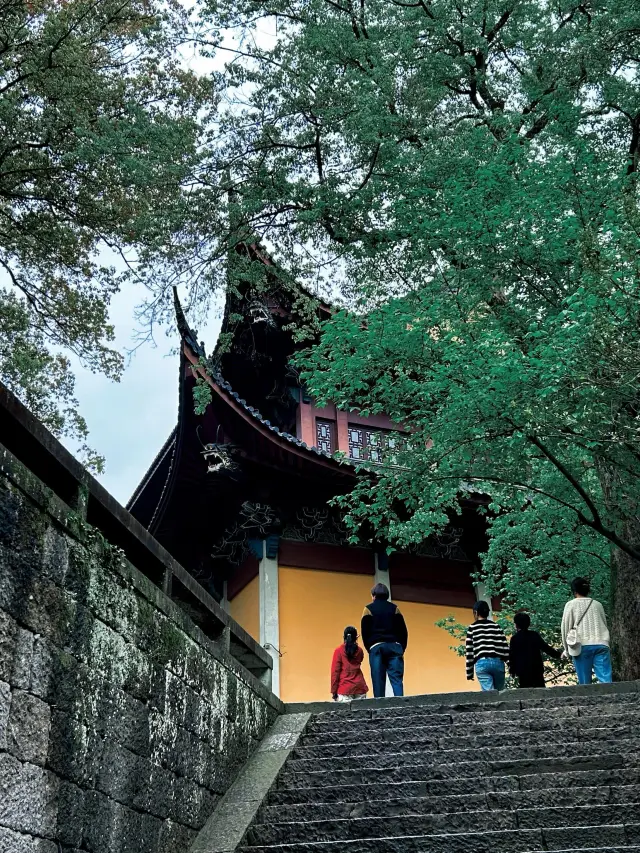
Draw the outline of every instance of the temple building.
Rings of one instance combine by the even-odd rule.
[[[339,512],[328,504],[332,497],[348,492],[356,482],[358,461],[367,460],[371,467],[391,458],[400,429],[386,417],[365,417],[330,406],[318,407],[308,395],[290,361],[298,345],[293,330],[310,312],[321,321],[331,316],[331,308],[283,276],[258,246],[249,246],[245,253],[262,274],[242,277],[228,291],[219,343],[210,358],[191,330],[176,298],[176,311],[181,338],[178,422],[127,505],[130,511],[274,658],[273,690],[287,702],[329,699],[329,672],[333,649],[340,643],[345,625],[358,625],[374,581],[387,583],[408,624],[409,644],[406,656],[405,693],[411,694],[469,689],[463,660],[451,650],[452,638],[434,623],[449,614],[466,623],[479,591],[471,580],[485,543],[483,521],[472,501],[463,501],[450,529],[409,552],[387,554],[383,543],[376,543],[374,531],[358,546],[350,544]],[[370,684],[367,661],[363,669]]]

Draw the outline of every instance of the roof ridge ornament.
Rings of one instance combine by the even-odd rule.
[[[199,343],[197,339],[197,331],[191,329],[184,313],[178,294],[178,290],[175,284],[172,288],[173,294],[174,309],[176,320],[176,324],[181,338],[187,342],[195,354],[202,358],[206,357],[204,343]]]

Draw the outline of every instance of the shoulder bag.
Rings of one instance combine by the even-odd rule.
[[[574,627],[569,630],[567,634],[566,641],[568,647],[569,653],[572,657],[576,657],[580,655],[581,651],[581,644],[578,638],[577,630],[593,603],[593,599],[591,599],[588,605],[577,622]]]

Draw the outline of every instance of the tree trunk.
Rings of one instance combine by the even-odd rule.
[[[611,622],[610,629],[613,667],[615,679],[621,681],[640,679],[640,562],[617,547],[613,547],[611,561]],[[605,504],[610,511],[612,518],[620,517],[620,512],[626,505],[624,484],[620,482],[619,473],[607,463],[596,458],[596,464],[602,489]],[[628,516],[618,531],[624,540],[637,548],[640,544],[640,521]]]
[[[612,606],[611,635],[615,676],[617,680],[631,680],[640,679],[640,563],[619,549],[614,549],[612,560],[612,573],[611,584]],[[635,530],[627,530],[628,541],[640,544],[640,527]]]

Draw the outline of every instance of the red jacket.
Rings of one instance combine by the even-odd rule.
[[[364,656],[362,649],[357,646],[354,656],[350,661],[347,657],[344,644],[334,650],[331,671],[331,694],[352,695],[366,694],[369,689],[361,670],[361,666]]]

